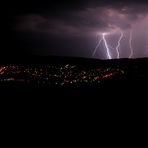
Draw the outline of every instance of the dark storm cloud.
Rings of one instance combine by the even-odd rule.
[[[135,20],[140,19],[141,19],[146,15],[148,10],[146,1],[141,1],[140,5],[138,1],[125,1],[127,0],[121,1],[83,1],[83,0],[78,2],[60,3],[61,5],[56,4],[51,2],[50,6],[50,3],[44,7],[39,9],[41,11],[37,13],[34,12],[26,14],[20,15],[17,20],[18,20],[17,28],[22,29],[42,32],[46,33],[50,33],[54,34],[55,33],[65,35],[70,33],[72,35],[84,35],[96,32],[96,31],[112,29],[113,26],[116,26],[122,29],[130,28],[132,24]],[[53,6],[52,10],[51,7],[52,6]],[[49,10],[48,8],[49,5]]]
[[[12,29],[17,32],[22,33],[20,32],[25,32],[25,38],[27,38],[27,32],[29,37],[30,43],[32,39],[33,41],[32,45],[36,42],[40,42],[40,44],[43,44],[43,40],[47,41],[44,45],[48,46],[45,48],[51,48],[56,50],[55,48],[60,48],[55,43],[62,43],[61,48],[62,50],[70,48],[67,44],[70,43],[71,47],[71,51],[77,48],[85,49],[93,44],[92,41],[96,36],[96,33],[109,32],[118,28],[124,31],[131,29],[133,25],[145,19],[148,15],[148,1],[144,0],[135,1],[131,0],[86,0],[64,1],[66,0],[61,1],[57,1],[49,0],[44,2],[42,1],[39,2],[35,1],[25,1],[23,0],[17,5],[13,11],[12,15],[13,21]],[[42,41],[39,41],[39,39],[36,39],[35,35],[42,37]],[[86,40],[87,44],[84,44]]]
[[[35,14],[46,15],[52,17],[62,17],[62,19],[67,12],[83,11],[87,10],[88,8],[92,8],[94,9],[98,7],[102,7],[116,9],[120,10],[125,7],[129,8],[127,7],[134,8],[130,10],[133,13],[140,11],[141,12],[147,12],[147,8],[137,9],[139,6],[144,5],[142,6],[147,5],[147,0],[138,0],[140,1],[132,0],[73,0],[69,1],[63,0],[49,0],[45,1],[25,0],[21,0],[20,2],[16,1],[18,2],[13,1],[8,3],[9,7],[7,8],[9,12],[8,11],[9,15],[16,15],[31,14]],[[137,8],[135,7],[136,5],[137,7]]]

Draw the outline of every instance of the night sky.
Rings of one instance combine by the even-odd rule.
[[[111,58],[132,58],[148,57],[148,0],[143,0],[135,1],[129,0],[73,0],[75,1],[69,0],[70,1],[60,0],[61,1],[55,0],[38,1],[32,0],[22,0],[18,2],[17,1],[7,2],[5,5],[6,7],[3,13],[5,18],[3,22],[5,27],[4,30],[5,34],[4,39],[5,39],[4,46],[1,50],[1,55],[47,55],[65,56],[94,58],[103,59],[109,59],[109,56],[107,54],[107,48]],[[99,46],[95,48],[101,39],[102,40]],[[106,45],[104,40],[102,39],[106,39]],[[120,38],[122,34],[124,36],[121,38]],[[118,56],[117,49],[119,53],[119,57]],[[119,45],[119,39],[121,40]]]

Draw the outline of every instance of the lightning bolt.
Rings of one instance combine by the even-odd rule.
[[[117,42],[117,46],[114,48],[108,44],[106,39],[106,35],[110,34],[112,32],[106,33],[102,33],[101,36],[102,34],[101,40],[99,37],[98,42],[93,52],[92,56],[94,56],[96,53],[101,43],[103,42],[105,46],[107,58],[110,59],[112,59],[112,57],[110,49],[115,50],[116,50],[117,54],[117,58],[119,59],[120,57],[120,53],[119,49],[120,51],[121,41],[124,35],[124,34],[120,29],[120,34],[119,38]],[[130,36],[130,42],[129,40],[130,44],[131,51],[133,51],[132,48],[131,44],[132,40],[132,33]],[[133,54],[132,52],[131,54]]]
[[[129,58],[132,58],[133,54],[132,42],[133,30],[130,31],[129,43],[130,49],[130,53]]]
[[[108,59],[112,59],[110,52],[110,50],[108,46],[106,38],[105,39],[106,34],[104,32],[102,35],[103,42],[104,40],[105,47],[107,51],[107,55]]]
[[[101,38],[98,43],[94,50],[93,54],[91,55],[94,56],[96,54],[97,50],[99,47],[103,39]]]
[[[119,38],[118,43],[116,49],[117,53],[117,57],[119,60],[120,56],[120,52],[119,51],[120,47],[120,43],[123,37],[123,33],[120,29],[120,34],[121,34]]]

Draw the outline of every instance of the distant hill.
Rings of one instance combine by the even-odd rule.
[[[0,60],[0,64],[22,64],[39,64],[46,63],[44,64],[51,63],[63,63],[80,64],[86,64],[90,65],[95,64],[102,64],[109,65],[107,64],[112,65],[121,64],[127,64],[131,63],[136,64],[140,63],[144,64],[148,64],[148,58],[144,58],[130,59],[126,58],[122,59],[120,59],[104,60],[91,58],[75,57],[71,57],[55,56],[19,56],[10,56],[6,57],[1,57]]]

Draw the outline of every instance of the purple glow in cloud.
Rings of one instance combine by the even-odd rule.
[[[53,54],[57,55],[62,53],[69,56],[92,57],[104,59],[119,58],[132,58],[145,57],[147,49],[145,47],[148,41],[148,28],[147,30],[148,22],[148,3],[125,3],[121,4],[115,1],[112,3],[103,3],[95,1],[92,3],[87,3],[79,9],[74,7],[73,9],[59,10],[56,13],[56,15],[49,15],[48,11],[43,13],[29,13],[16,16],[16,22],[13,29],[19,32],[24,32],[31,33],[33,37],[30,40],[33,38],[36,39],[34,35],[39,35],[48,42],[47,43],[46,48],[50,48],[45,51],[46,55],[50,54],[50,49],[53,48]],[[95,43],[95,38],[96,34],[102,34],[106,32],[109,33],[109,42],[104,42],[108,52],[108,56],[105,57],[104,56],[106,49],[100,46],[101,42],[107,36],[100,36],[100,41],[94,51]],[[130,33],[132,29],[134,33],[131,40],[131,36],[125,35]],[[119,38],[119,29],[122,35]],[[112,50],[109,50],[110,46],[113,46]],[[110,51],[113,56],[109,56]],[[125,34],[124,38],[127,38],[122,40],[124,34]],[[114,44],[117,47],[113,47]],[[134,49],[134,54],[132,53]],[[59,44],[58,46],[57,41]],[[134,42],[131,41],[134,40]],[[95,53],[98,52],[98,54]]]

